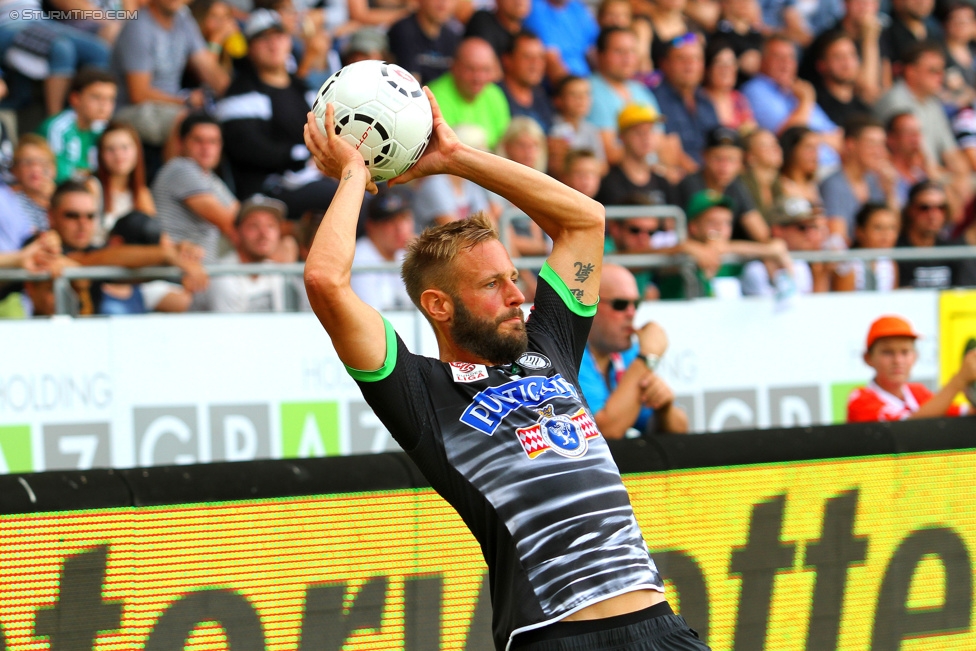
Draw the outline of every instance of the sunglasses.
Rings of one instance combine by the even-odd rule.
[[[75,211],[67,211],[63,213],[63,217],[70,220],[75,220],[79,219],[83,217],[89,220],[93,220],[96,218],[96,214],[91,212],[87,213],[83,213]]]
[[[642,301],[639,299],[613,299],[609,301],[610,308],[615,311],[622,312],[632,305],[636,311]]]
[[[916,209],[920,211],[925,212],[933,210],[939,210],[945,212],[949,209],[947,204],[923,204],[925,203],[916,205]]]
[[[795,223],[790,225],[797,229],[801,233],[806,233],[810,231],[815,231],[819,228],[818,224],[814,223]]]
[[[632,235],[638,235],[645,234],[651,236],[657,231],[654,229],[644,229],[634,226],[628,226],[627,231]]]

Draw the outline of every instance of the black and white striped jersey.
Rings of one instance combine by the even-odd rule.
[[[481,545],[489,571],[493,609],[493,634],[496,647],[503,650],[514,634],[544,626],[603,599],[637,589],[663,589],[663,584],[646,547],[618,469],[577,387],[577,373],[594,309],[578,303],[558,276],[547,267],[540,276],[534,308],[527,322],[528,351],[511,365],[490,367],[466,363],[447,363],[411,354],[387,322],[387,364],[380,371],[365,373],[350,370],[371,407],[435,488],[458,512]]]

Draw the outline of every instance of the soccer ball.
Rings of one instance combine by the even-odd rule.
[[[385,181],[405,172],[420,158],[431,136],[433,121],[430,103],[416,79],[402,67],[377,60],[365,60],[345,66],[328,78],[319,90],[312,109],[319,127],[325,133],[324,120],[327,103],[333,103],[336,134],[358,149],[366,163],[373,181]]]

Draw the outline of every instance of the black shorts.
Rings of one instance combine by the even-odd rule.
[[[511,651],[709,651],[709,647],[699,639],[697,633],[689,627],[682,617],[674,614],[667,602],[662,602],[643,610],[606,619],[563,622],[558,622],[541,629],[516,635],[510,646]]]

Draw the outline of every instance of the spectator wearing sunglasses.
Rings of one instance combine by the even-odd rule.
[[[580,365],[579,385],[600,430],[607,439],[631,438],[654,433],[684,433],[688,431],[688,418],[684,411],[674,404],[673,391],[656,371],[668,345],[667,336],[658,324],[650,322],[639,328],[634,328],[634,319],[640,301],[635,278],[632,273],[620,265],[604,264],[600,288],[600,298]]]
[[[948,222],[948,202],[946,192],[940,184],[932,181],[923,181],[910,188],[907,202],[903,210],[901,235],[898,240],[896,246],[901,247],[934,247],[951,245],[950,241],[941,234]],[[945,260],[911,260],[898,262],[900,287],[935,288],[947,288],[957,284],[958,266],[957,261]]]
[[[184,272],[184,286],[188,291],[197,292],[207,289],[208,276],[198,261],[201,253],[197,247],[183,243],[175,246],[167,237],[157,245],[124,245],[100,248],[92,244],[97,222],[96,199],[86,185],[69,179],[56,188],[50,201],[49,216],[51,227],[61,238],[63,254],[67,259],[66,264],[77,266],[118,266],[132,268],[168,265],[176,266]],[[100,283],[86,280],[79,280],[71,283],[77,295],[76,311],[80,315],[90,315],[96,313],[101,297]]]
[[[605,253],[636,254],[649,253],[660,247],[656,246],[655,238],[660,237],[659,220],[651,217],[607,220],[607,237],[605,241]],[[652,269],[634,269],[639,296],[644,300],[657,300],[660,296],[654,280],[654,273]],[[624,203],[629,204],[639,204],[635,196]]]
[[[691,239],[679,241],[672,219],[659,219],[651,217],[633,217],[625,219],[608,220],[604,253],[639,254],[654,253],[664,255],[686,254],[691,256],[697,265],[704,268],[718,267],[720,263],[720,255],[714,248]],[[661,296],[656,283],[656,276],[659,272],[653,268],[637,268],[630,266],[631,270],[636,279],[639,295],[644,300],[658,300]],[[635,194],[625,198],[621,205],[634,206],[660,205],[660,203],[649,200],[645,195]]]

